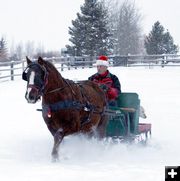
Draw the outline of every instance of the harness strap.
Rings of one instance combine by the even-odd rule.
[[[68,81],[69,80],[67,80],[63,78],[63,79],[68,86],[69,86],[71,91],[72,91],[73,95],[77,95],[76,94],[71,85]]]
[[[67,109],[75,109],[79,110],[83,109],[85,111],[90,112],[94,110],[94,106],[90,105],[83,104],[78,101],[66,100],[62,101],[61,101],[51,104],[43,104],[42,106],[43,110],[45,110],[50,109],[50,110],[55,112],[60,110]]]
[[[53,93],[59,91],[61,91],[67,87],[67,84],[66,86],[54,89],[46,93],[47,94]]]
[[[52,111],[53,112],[56,112],[60,110],[70,109],[83,110],[84,110],[84,111],[89,113],[88,116],[87,118],[86,116],[86,120],[82,120],[81,125],[88,123],[90,119],[90,115],[93,113],[103,115],[104,113],[104,108],[101,112],[92,105],[88,104],[83,104],[78,101],[66,100],[63,101],[61,101],[51,104],[43,104],[42,106],[42,110],[41,110],[44,117],[49,118],[46,120],[46,124],[49,124],[51,116]],[[41,109],[37,110],[40,111],[40,110]]]
[[[91,104],[88,99],[85,93],[84,88],[80,83],[76,84],[79,86],[82,97],[85,102],[86,103],[79,102],[81,101],[73,100],[67,100],[59,101],[55,103],[51,104],[43,104],[42,107],[42,111],[44,116],[50,118],[51,116],[51,112],[56,112],[60,110],[72,109],[79,110],[83,110],[89,114],[82,120],[81,121],[81,126],[82,126],[87,123],[89,123],[91,115],[94,113],[94,114],[98,114],[103,115],[104,113],[104,108],[103,110]],[[68,84],[67,85],[61,88],[58,88],[50,92],[50,93],[62,90],[63,89],[68,86],[69,86],[72,92],[75,96],[75,93],[70,84],[68,81],[64,81]],[[48,116],[48,113],[50,113],[50,116]],[[48,119],[48,123],[50,120],[51,119]]]

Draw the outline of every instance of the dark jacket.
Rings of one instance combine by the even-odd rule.
[[[88,80],[94,81],[95,82],[102,88],[106,91],[107,96],[108,100],[115,100],[121,92],[121,85],[119,80],[116,75],[112,74],[107,70],[104,74],[99,74],[97,73],[89,77]]]

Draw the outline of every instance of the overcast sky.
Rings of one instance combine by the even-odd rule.
[[[84,0],[0,0],[0,37],[4,35],[10,44],[12,40],[16,43],[19,42],[23,42],[28,40],[33,41],[37,44],[42,43],[47,50],[57,50],[65,46],[68,42],[69,35],[68,34],[68,27],[73,25],[70,22],[76,18],[76,13],[80,11],[80,7],[84,2]],[[159,20],[164,27],[169,30],[175,41],[175,43],[180,45],[180,20],[179,22],[180,13],[179,9],[180,5],[180,0],[136,0],[137,5],[140,7],[140,10],[144,17],[143,20],[143,27],[146,34],[151,30],[153,25],[155,21]]]

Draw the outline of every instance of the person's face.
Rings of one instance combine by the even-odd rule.
[[[106,66],[98,65],[97,68],[98,73],[101,74],[102,74],[107,71],[107,67]]]

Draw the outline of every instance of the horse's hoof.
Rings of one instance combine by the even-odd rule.
[[[52,162],[59,162],[59,158],[58,154],[52,154]]]
[[[53,158],[52,156],[52,163],[56,163],[59,162],[59,158]]]
[[[52,157],[52,162],[54,163],[59,162],[59,157]]]

